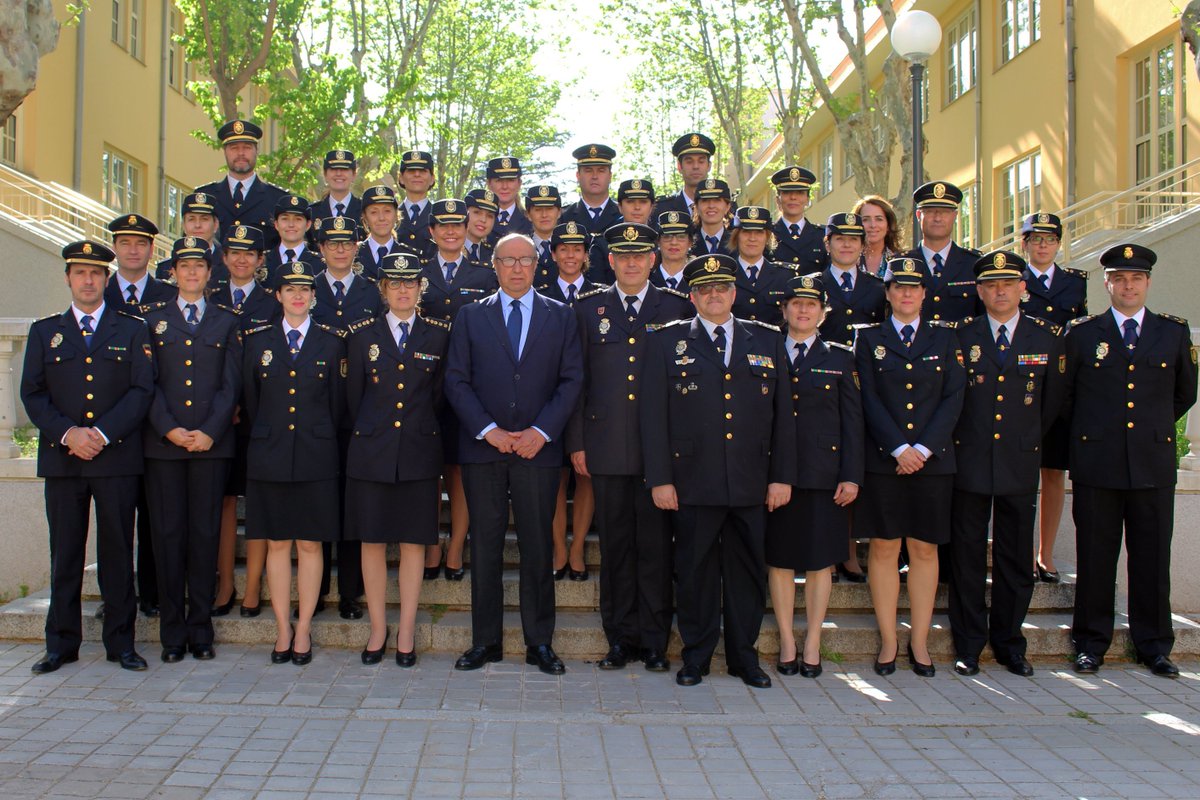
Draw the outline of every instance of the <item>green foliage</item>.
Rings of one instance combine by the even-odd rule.
[[[1178,467],[1179,459],[1188,454],[1190,446],[1190,440],[1186,437],[1185,432],[1187,417],[1186,415],[1176,422],[1176,463]],[[1200,410],[1193,409],[1193,413],[1200,413]]]
[[[21,452],[21,457],[26,458],[31,458],[36,457],[38,445],[38,430],[32,426],[21,427],[13,430],[13,440]]]

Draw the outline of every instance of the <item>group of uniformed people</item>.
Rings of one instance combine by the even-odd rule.
[[[715,145],[699,132],[680,137],[672,148],[685,188],[660,198],[646,180],[625,180],[611,199],[613,148],[595,143],[575,150],[581,200],[564,208],[556,186],[522,187],[517,158],[490,159],[484,189],[432,202],[433,156],[418,150],[402,155],[399,193],[383,184],[352,195],[357,163],[349,151],[330,151],[323,165],[328,194],[312,203],[255,176],[260,128],[236,119],[219,130],[229,174],[184,199],[184,233],[152,276],[148,269],[156,225],[134,213],[111,222],[112,246],[86,239],[63,248],[71,308],[32,324],[20,392],[39,436],[38,471],[45,479],[53,574],[41,674],[77,659],[81,640],[80,593],[89,510],[94,501],[106,655],[129,670],[147,668],[132,642],[137,608],[159,617],[162,662],[214,658],[212,617],[231,612],[237,497],[245,496],[247,588],[240,613],[257,616],[264,568],[278,632],[271,662],[307,664],[336,546],[341,616],[371,620],[362,662],[379,663],[386,649],[387,546],[400,546],[397,664],[415,664],[415,616],[423,579],[461,580],[468,527],[471,532],[473,642],[455,666],[466,671],[502,659],[502,552],[511,501],[520,552],[520,608],[528,662],[553,675],[565,669],[553,649],[555,579],[588,580],[582,542],[594,514],[600,534],[600,613],[610,649],[598,667],[665,670],[672,615],[684,640],[679,685],[701,683],[723,631],[728,671],[755,688],[772,685],[755,649],[769,591],[780,628],[779,674],[820,675],[820,631],[835,578],[869,582],[881,638],[876,673],[895,671],[899,583],[906,580],[911,606],[910,666],[924,677],[936,672],[927,645],[938,580],[948,581],[956,673],[975,675],[985,644],[1012,673],[1032,675],[1021,630],[1036,581],[1059,578],[1033,551],[1039,479],[1047,493],[1071,468],[1079,568],[1073,636],[1076,671],[1095,672],[1112,640],[1115,570],[1123,534],[1129,555],[1131,632],[1138,658],[1159,675],[1174,675],[1169,595],[1176,422],[1196,400],[1196,360],[1185,321],[1144,307],[1156,254],[1137,244],[1116,245],[1100,257],[1112,309],[1086,317],[1085,273],[1055,264],[1063,225],[1052,213],[1024,219],[1024,253],[967,251],[951,239],[961,191],[941,180],[915,190],[923,244],[905,254],[865,252],[882,198],[868,198],[819,227],[803,218],[814,176],[798,166],[774,173],[780,217],[759,206],[735,207],[728,184],[708,176]],[[138,547],[157,567],[156,597],[134,587],[134,516],[146,519]],[[806,636],[797,643],[792,619],[797,571],[805,576]],[[451,536],[443,557],[437,525],[442,486],[450,497]],[[574,484],[574,541],[567,549],[565,499]],[[865,576],[852,552],[856,538],[871,540]],[[993,589],[985,601],[990,525]]]

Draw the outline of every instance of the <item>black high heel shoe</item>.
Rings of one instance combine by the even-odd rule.
[[[1037,563],[1037,574],[1038,578],[1041,582],[1054,584],[1055,583],[1059,583],[1061,580],[1059,572],[1049,570],[1043,567],[1041,563]]]
[[[428,581],[433,580],[437,578],[441,572],[441,565],[430,567],[424,567],[423,580]]]
[[[385,641],[379,648],[374,650],[366,648],[361,652],[361,662],[365,665],[375,665],[379,664],[386,649],[386,633],[385,635]]]
[[[936,669],[933,663],[924,664],[916,660],[912,647],[910,642],[907,649],[907,653],[911,666],[913,672],[921,677],[929,678],[934,677],[936,673]]]
[[[567,575],[569,568],[569,564],[564,564],[561,568],[552,570],[553,579],[556,581],[562,581]]]
[[[849,570],[841,561],[836,566],[836,575],[852,583],[864,583],[868,580],[865,572],[857,572]]]
[[[463,580],[465,573],[465,565],[455,568],[451,568],[448,565],[444,567],[444,576],[447,581],[451,581],[458,582]]]
[[[310,632],[310,645],[308,650],[304,652],[296,651],[294,645],[294,640],[295,634],[293,628],[293,645],[291,653],[291,661],[294,665],[301,666],[309,664],[312,660],[312,655],[313,649],[312,644],[311,629]]]
[[[399,630],[397,636],[397,642],[395,659],[398,666],[405,668],[410,668],[414,666],[416,662],[415,645],[413,650],[408,652],[402,652],[399,648]]]
[[[280,664],[287,663],[292,660],[293,652],[290,642],[288,648],[282,651],[272,649],[271,658],[271,664]],[[294,626],[291,627],[291,641],[294,641]]]
[[[228,615],[231,611],[237,600],[236,590],[231,592],[229,599],[224,604],[214,605],[209,616],[216,617],[220,617]]]
[[[876,674],[880,676],[888,676],[894,674],[895,670],[896,655],[890,661],[884,662],[880,661],[877,654],[873,667]]]

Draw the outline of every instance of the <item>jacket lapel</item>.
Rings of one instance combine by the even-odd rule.
[[[493,329],[494,334],[501,343],[514,365],[518,363],[518,359],[512,349],[504,319],[501,303],[510,298],[500,290],[482,302],[488,307],[486,315]]]
[[[527,356],[546,322],[549,311],[546,305],[547,299],[534,293],[532,300],[532,309],[524,346],[521,355],[521,361]]]
[[[717,352],[715,344],[702,324],[698,315],[692,319],[688,333],[688,337],[698,353],[723,371],[725,367],[722,357]]]

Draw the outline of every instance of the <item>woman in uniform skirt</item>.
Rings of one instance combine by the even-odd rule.
[[[845,560],[849,549],[849,506],[856,498],[863,480],[864,429],[861,401],[851,350],[843,345],[823,342],[817,331],[825,315],[826,291],[819,276],[790,278],[782,310],[787,329],[786,347],[789,360],[799,468],[790,503],[769,513],[766,540],[769,587],[780,636],[779,673],[814,678],[821,674],[820,635],[832,587],[831,567]],[[795,573],[805,573],[806,634],[802,656],[798,651],[794,636]]]
[[[912,630],[908,654],[914,672],[926,678],[936,674],[927,646],[937,584],[938,566],[937,546],[950,541],[951,503],[955,465],[952,433],[963,402],[966,375],[951,325],[920,318],[928,271],[923,261],[900,257],[889,262],[885,286],[892,313],[883,322],[859,330],[855,345],[855,359],[862,386],[862,401],[866,426],[865,473],[861,514],[863,529],[870,532],[868,581],[882,642],[874,667],[880,676],[894,673],[897,652],[898,558],[902,541],[907,541],[909,560],[908,586]]]
[[[415,665],[415,621],[424,568],[425,548],[438,542],[438,478],[444,465],[438,412],[443,404],[442,386],[450,323],[418,317],[416,310],[421,294],[421,265],[418,257],[401,252],[384,256],[379,275],[379,291],[389,310],[384,316],[353,325],[348,349],[347,400],[354,422],[348,451],[345,538],[362,542],[362,569],[371,633],[360,658],[364,664],[379,664],[386,648],[387,632],[386,617],[387,545],[399,544],[399,578],[400,618],[397,632],[396,663],[404,668]]]
[[[345,334],[312,321],[308,315],[315,301],[313,271],[305,262],[292,262],[279,267],[274,285],[283,313],[283,320],[248,331],[245,344],[244,401],[251,428],[247,458],[246,539],[267,539],[267,584],[278,630],[271,663],[309,664],[312,654],[311,621],[319,594],[323,563],[322,542],[338,540],[340,532],[338,489],[338,421],[344,410],[344,377],[346,366]],[[289,625],[293,542],[297,552],[298,615],[294,629]]]

